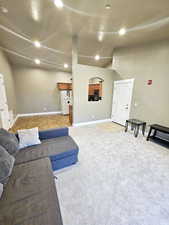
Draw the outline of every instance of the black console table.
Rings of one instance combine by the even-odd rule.
[[[157,124],[152,124],[154,125],[150,125],[150,129],[147,137],[147,141],[151,138],[155,138],[156,136],[157,131],[158,131],[162,133],[169,134],[169,128],[167,127],[162,126]],[[151,135],[152,131],[154,131],[152,137]],[[159,136],[158,139],[160,139]]]

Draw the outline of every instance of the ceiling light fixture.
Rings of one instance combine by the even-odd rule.
[[[1,12],[5,14],[8,13],[8,9],[2,6],[3,7],[0,7]]]
[[[63,7],[64,6],[62,1],[60,0],[54,0],[54,4],[55,4],[57,8],[62,9]]]
[[[97,54],[95,57],[96,62],[97,61],[100,60],[100,55]]]
[[[104,33],[103,32],[99,32],[98,36],[98,40],[101,42],[103,41]]]
[[[38,41],[34,41],[34,45],[35,47],[40,48],[41,47],[41,43]]]
[[[106,9],[110,9],[111,7],[111,5],[110,4],[106,4],[105,7]]]
[[[34,62],[38,65],[41,63],[39,59],[35,59]]]
[[[39,12],[37,10],[33,9],[32,12],[32,17],[35,21],[39,21],[40,19]]]
[[[68,64],[65,63],[64,66],[64,68],[68,68]]]
[[[127,32],[125,28],[121,28],[118,33],[119,33],[120,36],[127,34],[125,33]]]

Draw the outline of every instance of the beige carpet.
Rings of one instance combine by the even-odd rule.
[[[124,130],[124,127],[115,123],[109,122],[105,123],[103,123],[97,124],[97,127],[102,130],[113,132],[115,132],[119,131]]]
[[[154,143],[146,141],[146,138],[139,134],[138,139],[134,137],[131,131],[125,133],[124,128],[120,131],[114,132],[118,125],[109,123],[78,127],[70,127],[70,134],[76,141],[79,146],[79,163],[72,167],[70,167],[61,172],[56,173],[57,178],[56,183],[63,221],[63,225],[169,225],[169,153],[168,149]]]

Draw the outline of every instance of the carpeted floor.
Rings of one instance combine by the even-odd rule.
[[[23,117],[19,117],[14,125],[10,130],[12,132],[17,132],[17,130],[22,129],[27,129],[35,127],[37,127],[40,129],[38,130],[43,130],[53,128],[58,128],[71,126],[70,121],[69,123],[69,118],[70,117],[66,116],[60,114],[56,114],[58,115],[51,115],[35,116]]]
[[[56,183],[64,225],[169,225],[169,150],[152,142],[147,142],[141,135],[135,139],[131,133],[126,133],[120,129],[110,129],[111,123],[103,124],[72,128],[70,128],[70,134],[76,140],[80,147],[79,162],[77,165],[57,173],[58,179]]]

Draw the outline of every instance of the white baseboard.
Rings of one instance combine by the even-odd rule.
[[[112,122],[112,120],[110,119],[103,119],[105,120],[100,120],[85,122],[77,123],[73,123],[73,125],[71,126],[76,127],[88,125],[100,123],[108,122]]]
[[[61,111],[56,111],[54,112],[46,112],[32,113],[19,114],[18,113],[17,118],[20,117],[24,117],[33,116],[44,115],[48,115],[61,114]]]
[[[45,115],[50,115],[61,114],[61,111],[58,111],[54,112],[47,112],[33,113],[21,114],[17,114],[15,118],[11,123],[10,128],[13,126],[19,117],[26,117],[30,116]]]

